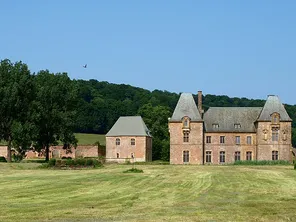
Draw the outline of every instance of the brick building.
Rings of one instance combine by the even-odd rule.
[[[152,138],[148,129],[143,120],[140,116],[127,116],[125,117],[120,117],[106,135],[106,161],[113,162],[124,162],[128,160],[139,162],[152,161]]]
[[[170,164],[217,164],[230,163],[239,160],[291,160],[291,120],[278,96],[270,95],[266,101],[264,107],[210,107],[205,113],[202,109],[202,94],[200,90],[198,93],[198,108],[191,93],[182,93],[172,116],[169,120],[170,144]]]

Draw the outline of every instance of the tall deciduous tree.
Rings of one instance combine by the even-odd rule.
[[[33,88],[33,80],[27,65],[21,62],[12,63],[7,59],[0,62],[0,139],[7,141],[7,159],[10,163],[11,159],[11,150],[13,142],[18,140],[18,132],[20,132],[20,129],[26,128],[25,123],[29,113],[29,108],[34,95],[32,90]]]
[[[77,141],[74,135],[74,122],[76,103],[76,98],[77,94],[75,86],[66,73],[53,74],[47,70],[45,71],[40,71],[35,77],[36,91],[36,106],[34,118],[35,119],[35,123],[38,127],[37,138],[36,136],[35,147],[37,149],[45,149],[46,159],[48,162],[49,158],[49,148],[51,145],[55,145],[60,141],[64,143],[64,147],[68,148],[72,145],[76,146]]]
[[[143,118],[153,137],[153,143],[152,156],[153,160],[157,160],[160,159],[166,161],[170,160],[169,159],[169,144],[168,119],[172,114],[171,110],[167,107],[163,106],[152,106],[149,102],[149,104],[144,105],[140,108],[138,112]]]

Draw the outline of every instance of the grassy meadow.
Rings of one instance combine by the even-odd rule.
[[[296,221],[296,170],[291,166],[198,166],[188,165],[184,166],[166,165],[136,165],[145,173],[122,173],[126,170],[130,169],[132,165],[120,165],[110,164],[98,169],[66,170],[40,169],[38,163],[0,163],[0,221]]]
[[[97,134],[87,134],[79,133],[75,133],[75,137],[76,137],[78,141],[78,145],[92,145],[96,143],[98,141],[99,141],[101,145],[105,145],[106,141],[105,143],[105,135]]]
[[[92,145],[96,143],[98,140],[100,143],[100,144],[105,146],[105,135],[97,134],[89,134],[79,133],[75,133],[75,137],[76,137],[78,141],[78,145]],[[0,139],[0,145],[7,145],[7,143],[5,141],[1,141]]]

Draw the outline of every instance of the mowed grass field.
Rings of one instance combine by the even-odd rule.
[[[75,137],[76,137],[78,141],[78,145],[93,145],[98,141],[99,141],[101,145],[105,146],[105,135],[97,134],[89,134],[79,133],[75,133]],[[0,141],[0,145],[6,145],[8,144],[4,141]]]
[[[105,143],[105,135],[97,134],[87,134],[79,133],[75,133],[75,137],[76,137],[78,141],[78,145],[92,145],[96,143],[98,140],[100,143],[100,145],[105,145],[106,141]]]
[[[138,165],[137,168],[143,169],[145,173],[132,174],[122,172],[132,167],[129,165],[107,165],[102,168],[85,170],[65,170],[37,169],[38,163],[25,163],[15,164],[0,163],[0,221],[296,221],[296,171],[290,166],[212,166]]]

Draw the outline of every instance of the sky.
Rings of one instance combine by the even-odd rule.
[[[54,73],[67,72],[71,79],[93,79],[119,84],[127,84],[151,90],[156,89],[179,93],[188,92],[196,94],[199,89],[205,94],[224,95],[257,99],[266,99],[268,95],[279,95],[283,103],[296,104],[296,97],[294,91],[296,80],[296,1],[250,0],[246,1],[232,0],[127,0],[50,0],[11,0],[1,1],[0,14],[0,60],[8,58],[13,62],[21,61],[27,64],[32,72],[47,69]],[[82,68],[86,63],[88,68]]]

